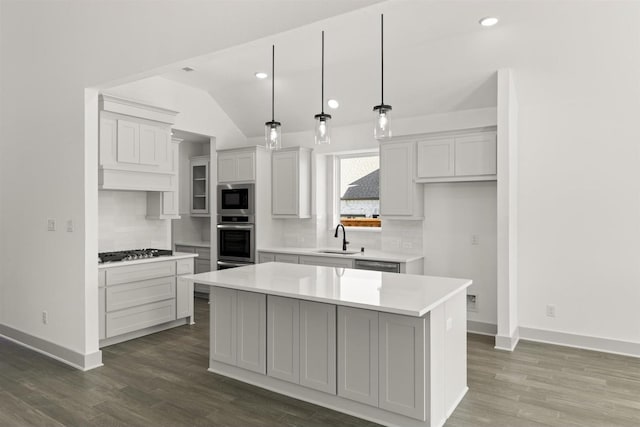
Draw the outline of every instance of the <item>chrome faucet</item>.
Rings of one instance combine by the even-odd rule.
[[[343,241],[342,250],[345,251],[347,250],[347,244],[349,244],[349,243],[346,239],[346,232],[344,227],[342,224],[338,224],[335,231],[334,237],[337,238],[338,238],[338,232],[340,227],[342,227],[343,235]]]

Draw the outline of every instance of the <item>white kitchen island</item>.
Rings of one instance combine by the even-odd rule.
[[[250,266],[185,276],[186,279],[211,286],[210,301],[210,371],[332,409],[389,426],[442,426],[466,393],[466,290],[472,280],[280,263],[265,263]]]

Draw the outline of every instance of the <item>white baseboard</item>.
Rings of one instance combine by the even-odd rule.
[[[467,320],[467,332],[482,335],[495,336],[497,333],[497,325],[489,323]]]
[[[495,340],[495,344],[494,348],[500,350],[509,351],[513,351],[517,345],[520,339],[520,328],[516,328],[513,332],[511,336],[496,335]]]
[[[597,351],[635,357],[640,358],[640,343],[630,342],[606,338],[575,334],[534,328],[520,327],[520,335],[522,340],[532,341]]]
[[[86,371],[103,366],[102,361],[102,352],[99,350],[93,353],[83,354],[35,336],[26,333],[5,325],[0,324],[0,336],[1,336],[19,345],[59,361],[82,371]]]

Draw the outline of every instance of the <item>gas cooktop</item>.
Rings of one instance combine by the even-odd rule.
[[[172,255],[174,254],[171,250],[161,249],[133,249],[135,250],[130,250],[98,253],[98,262],[102,263],[143,259],[161,256]]]

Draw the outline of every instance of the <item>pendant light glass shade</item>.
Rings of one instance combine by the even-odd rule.
[[[392,107],[388,105],[379,105],[374,107],[374,112],[376,117],[375,120],[374,137],[377,139],[388,138],[392,136],[390,126],[389,124],[390,120],[390,114]]]
[[[321,113],[314,116],[315,120],[315,144],[330,144],[331,138],[330,126],[329,123],[332,116],[324,113],[324,42],[324,31],[322,31],[322,66],[321,89]]]
[[[266,148],[272,150],[279,150],[281,147],[281,123],[276,121],[270,121],[265,123],[265,136]]]
[[[381,14],[381,104],[373,107],[373,110],[375,114],[374,137],[378,139],[390,138],[392,135],[390,125],[390,114],[392,107],[384,103],[384,59],[383,14]]]
[[[265,145],[267,149],[272,150],[277,150],[281,149],[281,123],[274,120],[274,82],[275,78],[274,73],[275,47],[276,46],[272,45],[272,113],[272,120],[265,123]]]
[[[331,136],[329,121],[331,119],[331,115],[321,113],[314,116],[316,121],[315,124],[315,144],[330,144]]]

